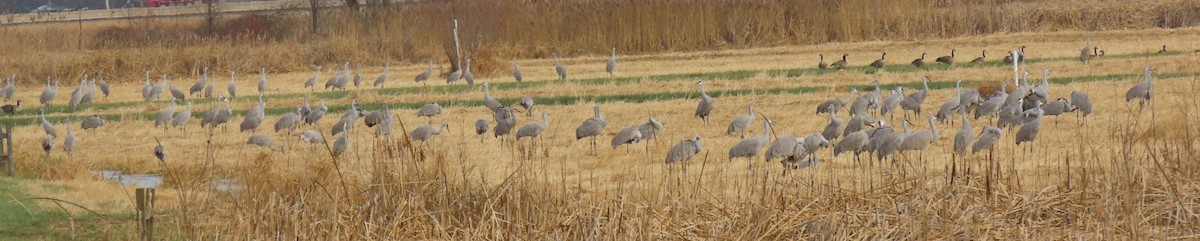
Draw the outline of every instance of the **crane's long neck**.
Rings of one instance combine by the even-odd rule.
[[[700,92],[702,96],[709,96],[706,93],[705,89],[703,84],[700,84],[699,87]]]
[[[931,129],[932,135],[935,137],[937,137],[939,133],[938,134],[938,129],[934,122],[934,119],[930,118],[929,122]]]
[[[594,108],[594,117],[598,119],[602,117],[600,109],[598,106]]]
[[[928,78],[924,78],[923,81],[923,87],[925,91],[928,91],[929,89],[928,82],[929,82]]]
[[[548,127],[549,123],[548,118],[548,114],[545,112],[544,111],[542,116],[543,120],[543,124]],[[510,116],[513,116],[511,114],[510,112]]]
[[[748,108],[748,113],[747,113],[748,115],[753,116],[754,112],[753,109],[753,105],[749,105]]]
[[[766,120],[764,120],[764,131],[763,136],[769,139],[771,131],[770,124],[771,121],[768,119]]]
[[[484,84],[486,85],[483,86],[483,93],[485,98],[490,98],[489,89],[489,85]]]

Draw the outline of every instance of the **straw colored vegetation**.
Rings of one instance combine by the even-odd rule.
[[[243,144],[250,134],[234,131],[245,110],[256,103],[253,87],[258,73],[238,74],[239,97],[231,102],[236,111],[229,130],[200,128],[194,123],[185,129],[157,130],[150,119],[167,101],[140,102],[140,76],[114,79],[114,95],[78,110],[51,106],[47,112],[62,134],[69,125],[81,140],[74,156],[57,150],[47,157],[38,145],[43,134],[34,121],[35,104],[6,119],[19,123],[14,139],[20,178],[0,180],[2,191],[12,185],[29,197],[48,197],[72,202],[106,216],[71,207],[50,229],[76,237],[130,239],[136,236],[131,205],[132,190],[91,178],[89,170],[116,169],[131,173],[157,173],[167,178],[158,192],[158,235],[200,239],[346,239],[369,240],[422,239],[899,239],[1189,239],[1198,233],[1197,174],[1195,129],[1200,57],[1191,53],[1200,29],[1130,30],[1091,32],[1092,44],[1108,54],[1086,65],[1074,60],[1083,44],[1085,32],[1030,33],[917,41],[884,41],[622,55],[615,79],[604,74],[605,55],[564,58],[572,74],[568,81],[553,80],[553,59],[519,60],[527,80],[518,84],[506,75],[508,62],[487,78],[494,96],[510,106],[519,95],[532,95],[539,103],[534,112],[548,111],[550,126],[536,144],[527,139],[506,143],[489,135],[481,140],[471,128],[477,118],[493,123],[478,86],[447,86],[434,77],[428,87],[410,81],[425,65],[394,66],[386,89],[356,88],[338,92],[308,91],[300,86],[313,73],[295,62],[268,76],[272,91],[266,96],[268,121],[259,131],[273,136],[283,152]],[[870,81],[881,79],[886,91],[903,84],[911,93],[926,75],[933,80],[924,116],[910,118],[913,130],[929,130],[925,118],[953,93],[953,80],[962,79],[968,88],[991,89],[1013,77],[1011,67],[998,62],[1000,54],[1027,45],[1029,73],[1050,69],[1051,99],[1069,96],[1070,91],[1087,91],[1096,108],[1082,125],[1073,113],[1047,118],[1033,152],[1024,153],[1007,130],[993,153],[952,159],[949,152],[960,123],[938,125],[941,137],[918,162],[914,151],[895,163],[854,162],[850,155],[832,157],[830,149],[820,150],[821,164],[805,169],[787,169],[761,158],[728,160],[726,153],[740,138],[724,134],[725,125],[751,105],[773,120],[774,133],[804,135],[822,130],[829,117],[813,114],[816,105],[831,98],[846,96],[850,88],[871,91]],[[399,122],[393,135],[377,137],[359,121],[351,134],[349,152],[332,158],[326,146],[299,142],[295,133],[266,132],[279,116],[302,104],[304,93],[325,99],[331,111],[320,124],[303,127],[327,133],[352,99],[371,111],[386,102]],[[605,144],[622,127],[643,123],[650,114],[666,125],[658,140],[612,149]],[[575,140],[572,130],[590,115],[592,105],[600,105],[609,121],[596,154],[589,154],[588,140]],[[1139,81],[1143,65],[1155,69],[1154,101],[1142,110],[1124,101],[1124,91]],[[670,146],[696,135],[702,136],[703,152],[691,161],[664,165],[663,160]],[[697,80],[703,80],[717,106],[709,126],[694,116]],[[947,54],[957,47],[959,65],[914,69],[906,64],[924,51],[935,57]],[[422,124],[448,122],[450,129],[427,144],[409,141],[405,133]],[[815,69],[817,53],[832,58],[848,52],[852,68],[840,71]],[[78,117],[96,114],[117,120],[94,132],[79,130]],[[448,108],[432,120],[415,117],[415,107],[435,100]],[[56,212],[54,202],[15,197],[29,209]],[[235,178],[242,189],[231,193],[212,189],[223,178]],[[154,137],[170,151],[165,166],[153,158]],[[880,71],[863,68],[887,50],[890,64]],[[214,67],[213,77],[221,93],[229,75],[225,67]],[[41,88],[25,84],[16,99],[34,100]],[[962,63],[987,49],[990,62],[977,66]],[[208,110],[211,100],[195,98],[193,109],[197,117]],[[175,79],[176,88],[187,89],[196,76]],[[383,69],[374,63],[362,76],[371,80]],[[761,115],[750,128],[750,135],[763,134]],[[991,120],[972,120],[976,133]],[[519,115],[518,125],[541,119]],[[902,117],[886,120],[898,128]],[[1171,51],[1156,54],[1164,43]]]

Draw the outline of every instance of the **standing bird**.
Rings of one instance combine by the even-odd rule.
[[[845,120],[838,118],[835,111],[830,111],[829,118],[829,123],[825,127],[821,135],[828,140],[834,140],[841,136],[845,130],[847,126]]]
[[[323,99],[319,99],[320,105],[319,107],[310,109],[309,113],[304,116],[304,123],[307,124],[314,125],[320,121],[328,110],[328,108],[325,103]]]
[[[982,150],[987,149],[992,149],[995,144],[997,143],[1000,138],[1002,130],[998,128],[991,126],[987,126],[980,134],[978,138],[972,146],[972,154],[977,153]]]
[[[50,136],[46,136],[42,138],[41,145],[42,148],[46,154],[47,157],[49,157],[53,148],[55,142],[54,141],[54,137]]]
[[[1090,55],[1091,48],[1090,45],[1090,36],[1088,36],[1085,41],[1085,45],[1081,50],[1080,54],[1079,59],[1081,63],[1087,63],[1089,59]]]
[[[215,85],[214,81],[209,81],[204,89],[204,97],[207,98],[212,98],[214,97],[214,93]]]
[[[494,112],[499,109],[499,108],[504,105],[494,98],[490,96],[490,85],[486,80],[482,86],[484,98],[483,102],[486,107]]]
[[[884,67],[886,60],[886,52],[883,52],[881,58],[877,60],[876,60],[869,65],[871,67],[877,68],[881,68]]]
[[[612,53],[609,59],[608,60],[606,67],[606,72],[610,75],[610,79],[614,75],[613,73],[616,67],[617,62],[616,61],[616,54],[615,47],[612,48]]]
[[[921,113],[921,107],[924,101],[928,94],[929,90],[928,84],[929,80],[927,76],[923,78],[923,89],[919,91],[910,94],[903,99],[900,104],[901,108],[905,110],[905,114],[907,115],[907,111],[913,111],[919,118]]]
[[[462,76],[463,74],[463,70],[461,64],[460,64],[456,66],[452,66],[452,67],[456,67],[455,71],[451,72],[447,77],[446,82],[448,84],[458,81]]]
[[[76,138],[74,134],[69,127],[65,128],[67,129],[66,136],[64,139],[64,143],[63,148],[64,152],[69,156],[73,154],[75,147],[76,142]]]
[[[1151,92],[1153,84],[1153,79],[1151,67],[1147,66],[1144,69],[1144,80],[1129,89],[1126,94],[1126,101],[1129,102],[1135,99],[1139,99],[1139,109],[1147,102],[1151,101]]]
[[[962,129],[955,135],[953,150],[955,155],[962,157],[966,156],[968,150],[968,146],[973,142],[974,137],[974,133],[973,128],[970,123],[966,116],[966,112],[960,112],[961,118],[963,125]]]
[[[318,65],[313,75],[305,82],[304,87],[304,88],[308,88],[311,90],[313,90],[318,81],[322,67],[322,66]]]
[[[834,157],[836,157],[840,154],[848,151],[853,152],[856,163],[857,161],[858,163],[860,154],[864,151],[870,139],[868,133],[865,131],[857,131],[844,136],[843,139],[834,146]]]
[[[1016,134],[1015,139],[1015,143],[1019,146],[1025,142],[1033,142],[1037,137],[1039,135],[1042,123],[1043,113],[1040,111],[1036,112],[1033,120],[1022,125]],[[1029,144],[1031,151],[1034,146]],[[1039,103],[1038,102],[1039,106],[1043,103]]]
[[[5,105],[1,107],[0,108],[4,112],[10,115],[15,114],[15,112],[19,110],[21,106],[21,100],[17,100],[15,105],[11,104]]]
[[[857,88],[851,88],[849,96],[844,98],[834,98],[826,101],[820,104],[818,104],[816,112],[817,114],[829,112],[836,110],[844,109],[844,107],[854,99],[854,97],[858,92]]]
[[[57,138],[57,131],[55,127],[45,118],[44,112],[45,108],[43,107],[40,112],[40,118],[42,127],[45,133],[50,136],[54,138]]]
[[[596,140],[603,132],[607,124],[607,119],[603,116],[599,105],[595,105],[593,108],[594,112],[594,116],[587,119],[576,128],[575,136],[578,140],[587,137],[591,137],[591,149],[594,154],[596,147]]]
[[[820,69],[826,69],[828,66],[824,59],[823,54],[819,54],[819,58],[818,67]]]
[[[838,69],[842,69],[846,67],[848,63],[847,62],[848,54],[843,54],[843,56],[841,60],[835,62],[830,66]]]
[[[188,100],[186,108],[183,112],[180,112],[174,116],[174,118],[172,121],[172,127],[181,128],[185,127],[187,123],[190,119],[192,114],[191,107],[192,103]]]
[[[642,135],[642,140],[647,141],[654,140],[658,132],[664,128],[662,123],[658,122],[653,116],[649,117],[647,122],[639,126],[639,131]]]
[[[615,135],[611,141],[611,145],[613,149],[617,149],[619,146],[627,144],[634,144],[640,142],[642,139],[642,132],[641,134],[638,125],[629,126],[624,128]]]
[[[145,102],[146,101],[150,101],[153,99],[151,95],[151,91],[153,90],[153,86],[151,83],[149,75],[149,71],[145,71],[145,77],[144,82],[142,88],[142,96]],[[49,79],[47,79],[47,88],[49,88]]]
[[[904,99],[903,88],[902,86],[897,86],[891,93],[883,102],[881,106],[880,113],[881,116],[891,114],[889,117],[894,119],[894,111],[900,104],[903,99]]]
[[[502,136],[511,134],[514,129],[516,125],[516,119],[513,113],[513,109],[506,107],[502,107],[498,110],[494,111],[493,116],[494,120],[496,121],[496,125],[493,130],[494,137],[498,138]]]
[[[49,86],[50,77],[47,77],[47,86],[43,91],[40,97],[39,101],[43,106],[50,105],[51,103],[58,93],[59,85],[58,81],[56,81],[53,87]]]
[[[956,53],[956,49],[952,49],[951,54],[952,55],[937,57],[936,62],[948,65],[952,65],[954,62],[955,57]]]
[[[565,80],[567,77],[567,70],[563,64],[562,65],[560,61],[557,53],[553,53],[552,55],[554,59],[555,63],[555,68],[556,72],[561,80]]]
[[[531,110],[535,104],[534,99],[533,101],[532,97],[525,95],[527,96],[520,96],[518,104],[526,110],[527,116],[531,117],[533,112]]]
[[[443,130],[449,131],[448,122],[444,122],[439,126],[435,126],[427,124],[426,125],[422,125],[414,129],[410,134],[410,138],[415,141],[427,142],[432,136],[441,134]]]
[[[1058,99],[1047,104],[1043,107],[1044,115],[1051,116],[1055,116],[1055,123],[1057,126],[1057,116],[1067,112],[1071,112],[1075,110],[1075,107],[1070,104],[1065,98],[1058,98]]]
[[[801,142],[803,151],[804,152],[796,154],[796,158],[800,158],[806,156],[810,158],[808,162],[801,162],[797,161],[791,164],[793,168],[797,168],[814,165],[819,158],[817,154],[820,148],[827,148],[829,144],[828,140],[824,139],[819,133],[814,133],[807,136],[803,137],[805,139]]]
[[[343,153],[348,149],[348,140],[347,136],[351,133],[345,132],[336,138],[334,143],[330,150],[333,156],[339,156]],[[342,123],[343,126],[350,124],[348,123]]]
[[[802,146],[804,138],[797,138],[790,134],[785,134],[785,135],[778,137],[768,148],[764,154],[764,158],[767,163],[777,158],[782,158],[785,163],[788,159],[792,159],[797,152],[796,148],[802,149]]]
[[[153,150],[154,155],[159,161],[165,165],[165,161],[167,158],[167,150],[161,143],[158,138],[155,138],[157,144]]]
[[[99,86],[101,91],[105,98],[106,100],[110,93],[110,86],[105,79],[101,78],[100,81]]]
[[[1160,50],[1156,53],[1160,54],[1164,54],[1168,53],[1166,46],[1167,45],[1162,45],[1161,50]]]
[[[686,161],[690,160],[702,150],[700,140],[702,139],[697,134],[694,138],[681,141],[670,149],[665,159],[665,164],[670,164],[675,162]]]
[[[695,112],[695,116],[701,118],[706,125],[709,121],[709,116],[714,108],[714,103],[712,98],[705,92],[704,85],[704,81],[700,81],[696,84],[699,85],[700,99]]]
[[[467,61],[465,69],[463,74],[463,78],[467,83],[469,85],[473,85],[475,82],[475,78],[472,72],[471,71],[471,59],[467,59]]]
[[[170,80],[165,73],[162,77],[161,83],[154,89],[156,90],[152,96],[157,98],[158,93],[156,92],[161,91],[163,85],[166,85],[166,87],[174,99],[182,100],[186,100],[186,97],[182,91],[172,86]]]
[[[390,61],[386,61],[388,62],[385,62],[385,67],[381,74],[379,75],[373,83],[373,87],[382,87],[385,83],[387,81],[390,67]],[[431,68],[426,71],[431,71]],[[416,82],[420,82],[422,81],[418,81]]]
[[[481,143],[483,142],[484,138],[483,134],[487,133],[489,127],[487,121],[483,119],[480,119],[475,122],[475,131],[477,135],[480,139]]]
[[[257,83],[257,90],[261,97],[267,90],[267,80],[266,75],[265,68],[260,68],[260,78],[258,82]]]
[[[764,117],[764,131],[762,135],[743,139],[733,146],[729,151],[729,158],[731,162],[736,157],[743,157],[750,158],[757,155],[769,142],[770,129],[771,119]]]
[[[969,62],[975,65],[981,64],[985,61],[986,57],[986,50],[983,50],[980,57],[977,57]]]
[[[517,60],[515,56],[512,61],[513,65],[513,75],[516,82],[522,82],[523,78],[522,72],[521,71],[517,63]]]
[[[961,100],[960,90],[961,84],[961,80],[956,81],[956,82],[956,87],[953,95],[943,104],[939,110],[935,115],[935,117],[944,123],[956,112],[965,112],[959,108]]]
[[[426,81],[432,74],[432,66],[433,58],[429,58],[428,63],[428,68],[424,71],[420,73],[414,78],[414,82],[426,84],[427,85]],[[378,80],[376,82],[376,86],[382,86],[383,83]]]
[[[979,107],[975,111],[975,119],[979,119],[984,116],[993,116],[999,113],[1000,110],[1003,106],[1005,101],[1008,97],[1008,93],[1006,92],[1007,84],[1008,82],[1005,81],[1001,83],[1001,89],[995,93],[988,99],[981,103]]]
[[[80,85],[75,89],[71,93],[70,98],[67,106],[73,109],[76,108],[80,104],[87,78],[85,74],[83,80],[80,81]]]
[[[353,77],[353,83],[356,88],[360,86],[362,82],[361,69],[360,63],[356,63],[355,66],[355,73]]]
[[[15,92],[16,88],[14,83],[13,82],[15,79],[15,74],[8,80],[7,84],[3,90],[0,94],[4,97],[5,101],[11,101]],[[105,87],[107,88],[107,83],[104,83]],[[107,90],[105,90],[106,96],[107,98]]]
[[[189,95],[196,95],[196,93],[199,93],[204,90],[204,88],[206,85],[208,74],[208,68],[204,66],[202,75],[189,89]]]
[[[434,116],[441,114],[443,109],[437,102],[433,102],[424,105],[418,109],[417,117],[428,117],[432,118]]]
[[[300,108],[297,108],[296,112],[289,113],[282,116],[280,118],[275,124],[274,129],[277,134],[281,131],[286,130],[290,133],[292,129],[298,126],[301,121]]]
[[[81,129],[86,130],[91,129],[94,135],[97,128],[104,126],[105,122],[103,118],[98,115],[93,115],[83,119],[81,122]]]
[[[231,71],[231,76],[228,82],[227,87],[227,93],[229,94],[229,98],[235,98],[237,95],[236,87],[235,82],[236,71]]]
[[[548,128],[548,113],[545,111],[543,111],[542,116],[542,122],[536,122],[536,121],[528,123],[520,128],[517,132],[516,140],[518,140],[523,137],[538,138],[544,130]]]
[[[1077,111],[1077,115],[1081,115],[1085,119],[1092,111],[1092,104],[1089,97],[1085,92],[1079,91],[1073,91],[1071,94],[1071,103],[1075,106]]]
[[[899,152],[910,151],[918,151],[918,160],[923,161],[923,151],[936,142],[939,138],[938,130],[935,124],[936,117],[930,117],[928,121],[931,129],[930,131],[921,131],[910,134],[905,137],[903,142],[899,146]]]
[[[927,54],[926,52],[923,52],[920,58],[915,59],[910,63],[914,66],[922,69],[925,63],[925,59]]]
[[[225,109],[220,109],[216,110],[216,115],[210,123],[211,128],[214,128],[219,125],[223,125],[223,129],[227,129],[227,125],[226,125],[232,116],[232,110],[229,102],[229,98],[219,97],[219,99],[222,99],[225,105]]]
[[[755,118],[753,108],[753,104],[748,104],[748,111],[746,115],[742,115],[734,118],[729,125],[727,129],[727,134],[730,135],[740,132],[741,138],[745,138],[745,133],[754,120]]]

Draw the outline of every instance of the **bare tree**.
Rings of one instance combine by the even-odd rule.
[[[309,0],[311,16],[311,27],[314,38],[318,32],[319,20],[320,0]]]
[[[218,12],[215,5],[218,0],[210,0],[206,2],[206,10],[205,17],[207,32],[211,35],[215,30],[215,23]]]

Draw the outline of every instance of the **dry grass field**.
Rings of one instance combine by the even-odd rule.
[[[0,179],[0,190],[9,182],[27,198],[7,195],[8,204],[21,204],[17,212],[67,212],[46,228],[62,237],[88,239],[134,239],[137,234],[133,214],[133,189],[93,177],[91,170],[162,174],[166,182],[158,188],[158,236],[176,239],[294,239],[317,240],[478,239],[605,239],[622,240],[711,239],[1195,239],[1200,233],[1200,167],[1196,148],[1200,71],[1198,28],[1172,29],[1032,32],[910,41],[875,41],[619,55],[615,77],[603,72],[607,55],[582,55],[561,59],[571,74],[567,80],[555,80],[554,59],[518,60],[526,80],[518,84],[508,74],[509,64],[481,78],[492,86],[490,94],[511,107],[522,94],[536,99],[535,113],[547,112],[550,125],[537,142],[476,136],[472,124],[480,118],[495,126],[479,86],[447,85],[442,77],[432,77],[427,86],[411,79],[427,67],[421,63],[393,63],[386,88],[353,87],[337,91],[301,88],[313,71],[273,71],[266,76],[270,90],[265,96],[267,119],[258,132],[273,136],[281,151],[244,144],[251,134],[236,131],[247,109],[256,104],[257,71],[236,73],[239,95],[230,102],[235,114],[227,128],[203,129],[197,124],[214,100],[190,96],[194,119],[185,129],[154,129],[152,118],[170,101],[142,102],[140,77],[113,77],[113,94],[76,110],[62,107],[79,77],[62,78],[62,89],[46,115],[63,134],[70,128],[79,140],[72,156],[61,151],[62,139],[48,156],[39,147],[43,133],[36,118],[41,85],[21,84],[14,99],[26,100],[26,107],[3,120],[13,122],[18,177]],[[925,119],[953,94],[954,80],[963,80],[964,88],[990,90],[1013,77],[1012,66],[1000,63],[1001,53],[1026,45],[1031,84],[1040,83],[1041,69],[1049,69],[1050,99],[1069,98],[1072,91],[1088,92],[1096,110],[1082,123],[1075,113],[1047,117],[1030,153],[1013,144],[1015,131],[1004,131],[995,151],[958,158],[949,153],[961,123],[938,123],[939,140],[922,154],[907,152],[896,162],[854,161],[853,155],[832,156],[832,149],[821,149],[816,166],[794,170],[758,157],[729,160],[727,153],[741,138],[725,134],[725,127],[751,103],[760,114],[747,135],[762,135],[762,115],[771,118],[774,135],[820,133],[830,118],[813,113],[819,103],[859,90],[860,94],[875,89],[871,82],[879,79],[886,93],[898,85],[916,91],[924,75],[932,80],[922,117],[910,117],[912,131],[930,130]],[[329,129],[353,100],[369,111],[387,105],[398,122],[392,135],[378,136],[359,121],[349,136],[349,152],[333,158],[327,146],[299,142],[298,131],[319,129],[332,144]],[[303,104],[306,95],[314,106],[322,98],[331,110],[321,122],[289,134],[270,131],[277,118]],[[650,115],[666,125],[656,140],[613,149],[607,143],[623,127],[644,123]],[[576,140],[572,132],[599,104],[609,122],[593,155],[587,139]],[[1155,70],[1153,101],[1142,109],[1124,99],[1125,90],[1142,80],[1141,69],[1147,65]],[[690,161],[664,165],[664,157],[673,144],[694,136],[702,137],[703,151]],[[700,79],[717,104],[709,125],[694,116]],[[407,133],[422,124],[448,122],[450,130],[425,143],[410,141]],[[908,63],[926,51],[930,60],[958,49],[957,64],[914,69]],[[1088,35],[1107,55],[1084,65],[1076,59]],[[842,70],[816,70],[817,54],[825,54],[829,63],[845,52],[852,67]],[[111,122],[96,131],[80,131],[80,117],[101,114]],[[428,102],[440,102],[447,110],[431,119],[417,117],[416,108]],[[214,67],[212,78],[221,94],[229,78],[229,68]],[[374,64],[361,68],[365,83],[374,80],[384,67]],[[882,71],[864,67],[886,50],[889,64]],[[183,74],[171,84],[184,91],[199,77]],[[169,151],[164,165],[151,153],[158,139]],[[213,187],[230,178],[241,188],[230,193]],[[989,61],[977,66],[965,62],[987,49]],[[451,69],[442,58],[434,68],[434,76],[442,76]],[[880,117],[899,130],[904,117]],[[971,120],[976,134],[992,120]],[[63,206],[35,197],[54,198],[80,206]],[[518,125],[540,120],[519,114]],[[319,86],[332,75],[325,66]],[[19,233],[0,229],[0,235]]]

